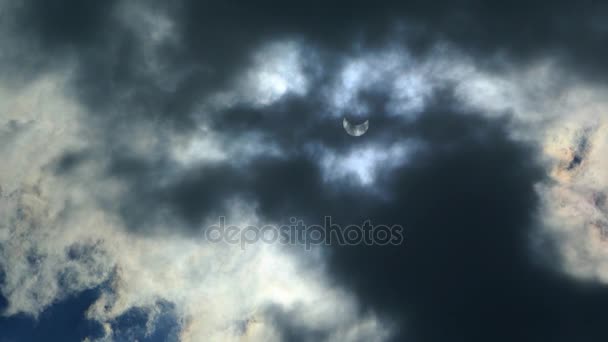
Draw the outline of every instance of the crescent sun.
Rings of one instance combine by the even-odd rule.
[[[350,122],[345,118],[343,118],[343,126],[345,130],[349,135],[357,137],[362,135],[366,133],[369,127],[369,119],[364,122],[360,124],[355,125]]]

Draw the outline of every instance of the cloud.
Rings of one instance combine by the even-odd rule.
[[[230,2],[212,4],[186,0],[174,3],[109,1],[101,3],[67,1],[51,4],[30,0],[18,6],[2,4],[0,16],[15,15],[0,28],[3,45],[0,68],[8,71],[0,80],[0,157],[8,166],[0,168],[0,242],[1,290],[8,303],[5,314],[43,315],[59,301],[94,288],[101,293],[87,308],[86,317],[104,326],[102,340],[148,338],[160,330],[175,340],[425,340],[510,341],[514,340],[597,341],[604,331],[599,318],[608,300],[603,231],[606,226],[605,137],[605,87],[597,82],[604,75],[602,5],[579,11],[562,1],[492,6],[461,0],[444,6],[382,1],[371,8],[358,3],[322,3]],[[406,244],[397,247],[331,246],[310,252],[259,243],[245,251],[204,241],[202,232],[221,214],[240,225],[281,223],[294,216],[315,224],[330,214],[336,224],[371,222],[406,226]],[[370,132],[355,140],[340,130],[342,116],[370,119]]]
[[[49,75],[13,97],[11,115],[28,124],[18,124],[12,117],[5,118],[6,138],[10,145],[1,150],[3,159],[11,165],[29,165],[21,169],[3,168],[0,207],[2,213],[1,240],[2,292],[8,303],[4,315],[23,313],[39,317],[57,302],[88,289],[101,287],[101,294],[88,309],[87,317],[105,326],[105,339],[141,333],[121,326],[122,317],[135,309],[153,313],[162,301],[170,303],[181,340],[198,340],[204,336],[227,340],[239,339],[238,322],[247,319],[266,306],[275,305],[288,309],[296,303],[303,308],[310,307],[321,299],[327,302],[327,307],[314,309],[332,327],[357,325],[359,320],[355,310],[348,310],[344,321],[331,321],[338,301],[341,307],[358,305],[350,295],[325,283],[321,271],[300,266],[294,257],[271,246],[254,246],[248,251],[205,243],[200,235],[196,237],[174,234],[165,226],[161,235],[134,235],[125,228],[120,215],[105,204],[111,200],[125,201],[129,184],[108,177],[105,173],[107,160],[97,149],[96,141],[81,140],[81,134],[90,128],[78,125],[87,114],[63,92],[61,77]],[[244,223],[256,223],[257,219],[246,202],[240,207],[233,207],[233,219],[240,217]],[[78,158],[65,166],[66,151],[87,151],[92,149],[96,152]],[[162,322],[150,314],[144,318],[154,332]],[[265,336],[272,334],[275,328],[269,324],[259,331]],[[374,317],[367,315],[361,319],[376,321]]]

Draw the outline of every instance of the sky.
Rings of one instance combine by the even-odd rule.
[[[600,342],[608,337],[608,73],[608,5],[591,1],[512,1],[492,4],[476,0],[430,1],[290,1],[26,0],[0,2],[0,341],[294,341],[505,342],[509,341]],[[367,224],[390,228],[391,242],[336,238],[325,244],[316,239]],[[251,238],[252,227],[286,227],[296,221],[310,228],[298,239]],[[350,136],[343,128],[344,118],[353,124],[369,123],[364,135]],[[213,234],[233,226],[237,242]]]

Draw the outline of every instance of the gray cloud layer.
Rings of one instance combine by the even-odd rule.
[[[167,309],[174,318],[171,338],[186,340],[327,340],[600,341],[605,333],[602,313],[608,302],[605,244],[599,232],[606,228],[605,134],[604,105],[604,5],[560,2],[512,2],[507,5],[488,5],[475,1],[456,1],[441,7],[420,2],[381,1],[372,6],[359,3],[208,2],[28,1],[18,5],[1,4],[1,37],[7,52],[0,55],[0,70],[7,70],[0,82],[0,156],[10,163],[0,168],[2,295],[8,300],[7,316],[22,312],[36,316],[59,299],[101,285],[101,294],[85,315],[103,325],[105,341],[141,333],[122,327],[120,318],[143,309],[149,337]],[[370,219],[375,223],[400,224],[408,229],[403,247],[327,247],[311,253],[262,245],[245,252],[202,241],[203,228],[222,214],[239,224],[284,222],[294,216],[315,224],[328,214],[342,226]],[[340,131],[342,116],[370,119],[370,132],[356,140]],[[586,283],[567,275],[599,280]]]

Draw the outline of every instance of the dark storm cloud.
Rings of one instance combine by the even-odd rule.
[[[353,289],[370,309],[407,318],[396,340],[435,341],[579,341],[600,341],[604,335],[605,316],[601,312],[608,302],[608,289],[601,286],[578,284],[547,271],[531,251],[530,239],[534,234],[535,217],[538,203],[533,185],[542,179],[542,171],[535,166],[533,151],[508,139],[502,124],[475,118],[466,118],[445,112],[428,126],[438,128],[436,139],[431,138],[433,148],[416,156],[411,164],[394,172],[385,182],[392,196],[390,202],[366,214],[374,221],[402,224],[406,229],[405,243],[397,248],[356,246],[334,248],[328,260],[332,274]],[[551,244],[547,243],[543,252],[551,255]],[[449,121],[460,123],[447,129]],[[359,209],[352,202],[353,212]]]
[[[85,150],[80,150],[76,151],[67,151],[62,154],[53,164],[53,168],[56,173],[63,174],[68,173],[72,171],[78,166],[86,162],[91,156],[91,151]]]
[[[608,13],[606,6],[597,2],[576,3],[564,1],[512,1],[499,4],[470,0],[452,1],[442,5],[432,4],[426,1],[377,1],[372,4],[355,1],[339,1],[329,4],[319,1],[201,1],[183,0],[169,4],[150,2],[140,5],[151,12],[164,14],[174,20],[176,39],[154,46],[154,55],[163,71],[160,75],[144,65],[150,54],[144,51],[144,43],[128,25],[139,25],[133,16],[126,12],[119,1],[49,1],[30,0],[17,7],[14,31],[38,43],[43,49],[32,52],[54,58],[77,57],[79,65],[75,80],[80,99],[104,116],[121,106],[128,109],[129,115],[170,121],[183,128],[189,127],[193,106],[212,91],[226,87],[232,79],[249,65],[252,52],[263,44],[277,39],[294,38],[304,41],[324,52],[320,61],[329,70],[334,70],[337,61],[353,52],[398,43],[405,45],[411,52],[423,54],[440,41],[450,42],[477,59],[479,66],[524,61],[530,58],[552,57],[561,59],[572,69],[584,71],[589,77],[605,71],[607,28],[603,19]]]
[[[276,306],[271,306],[264,311],[264,320],[269,321],[278,331],[281,341],[300,342],[315,342],[330,341],[331,331],[316,327],[307,326],[297,318],[295,313]],[[245,334],[247,329],[244,329]]]
[[[96,39],[110,26],[111,10],[117,2],[116,0],[103,1],[87,0],[60,0],[56,1],[26,0],[17,9],[17,14],[25,24],[24,29],[38,38],[41,43],[48,47],[72,45],[89,45]]]
[[[410,35],[406,36],[414,49],[428,48],[437,39],[445,39],[474,53],[489,54],[504,52],[512,56],[531,57],[560,54],[580,60],[576,63],[592,64],[596,67],[603,68],[601,56],[605,56],[606,50],[600,46],[606,39],[607,30],[601,19],[607,14],[605,5],[590,1],[576,4],[566,1],[512,1],[500,4],[471,0],[452,1],[440,5],[423,1],[376,1],[373,5],[359,1],[294,1],[290,2],[267,0],[263,1],[232,1],[213,4],[199,1],[183,1],[178,12],[183,34],[195,57],[211,61],[232,62],[224,65],[238,64],[243,52],[266,40],[283,37],[298,36],[318,42],[323,46],[340,51],[352,49],[354,43],[361,43],[365,46],[380,46],[393,38],[391,34],[396,23],[403,22],[411,27]]]

